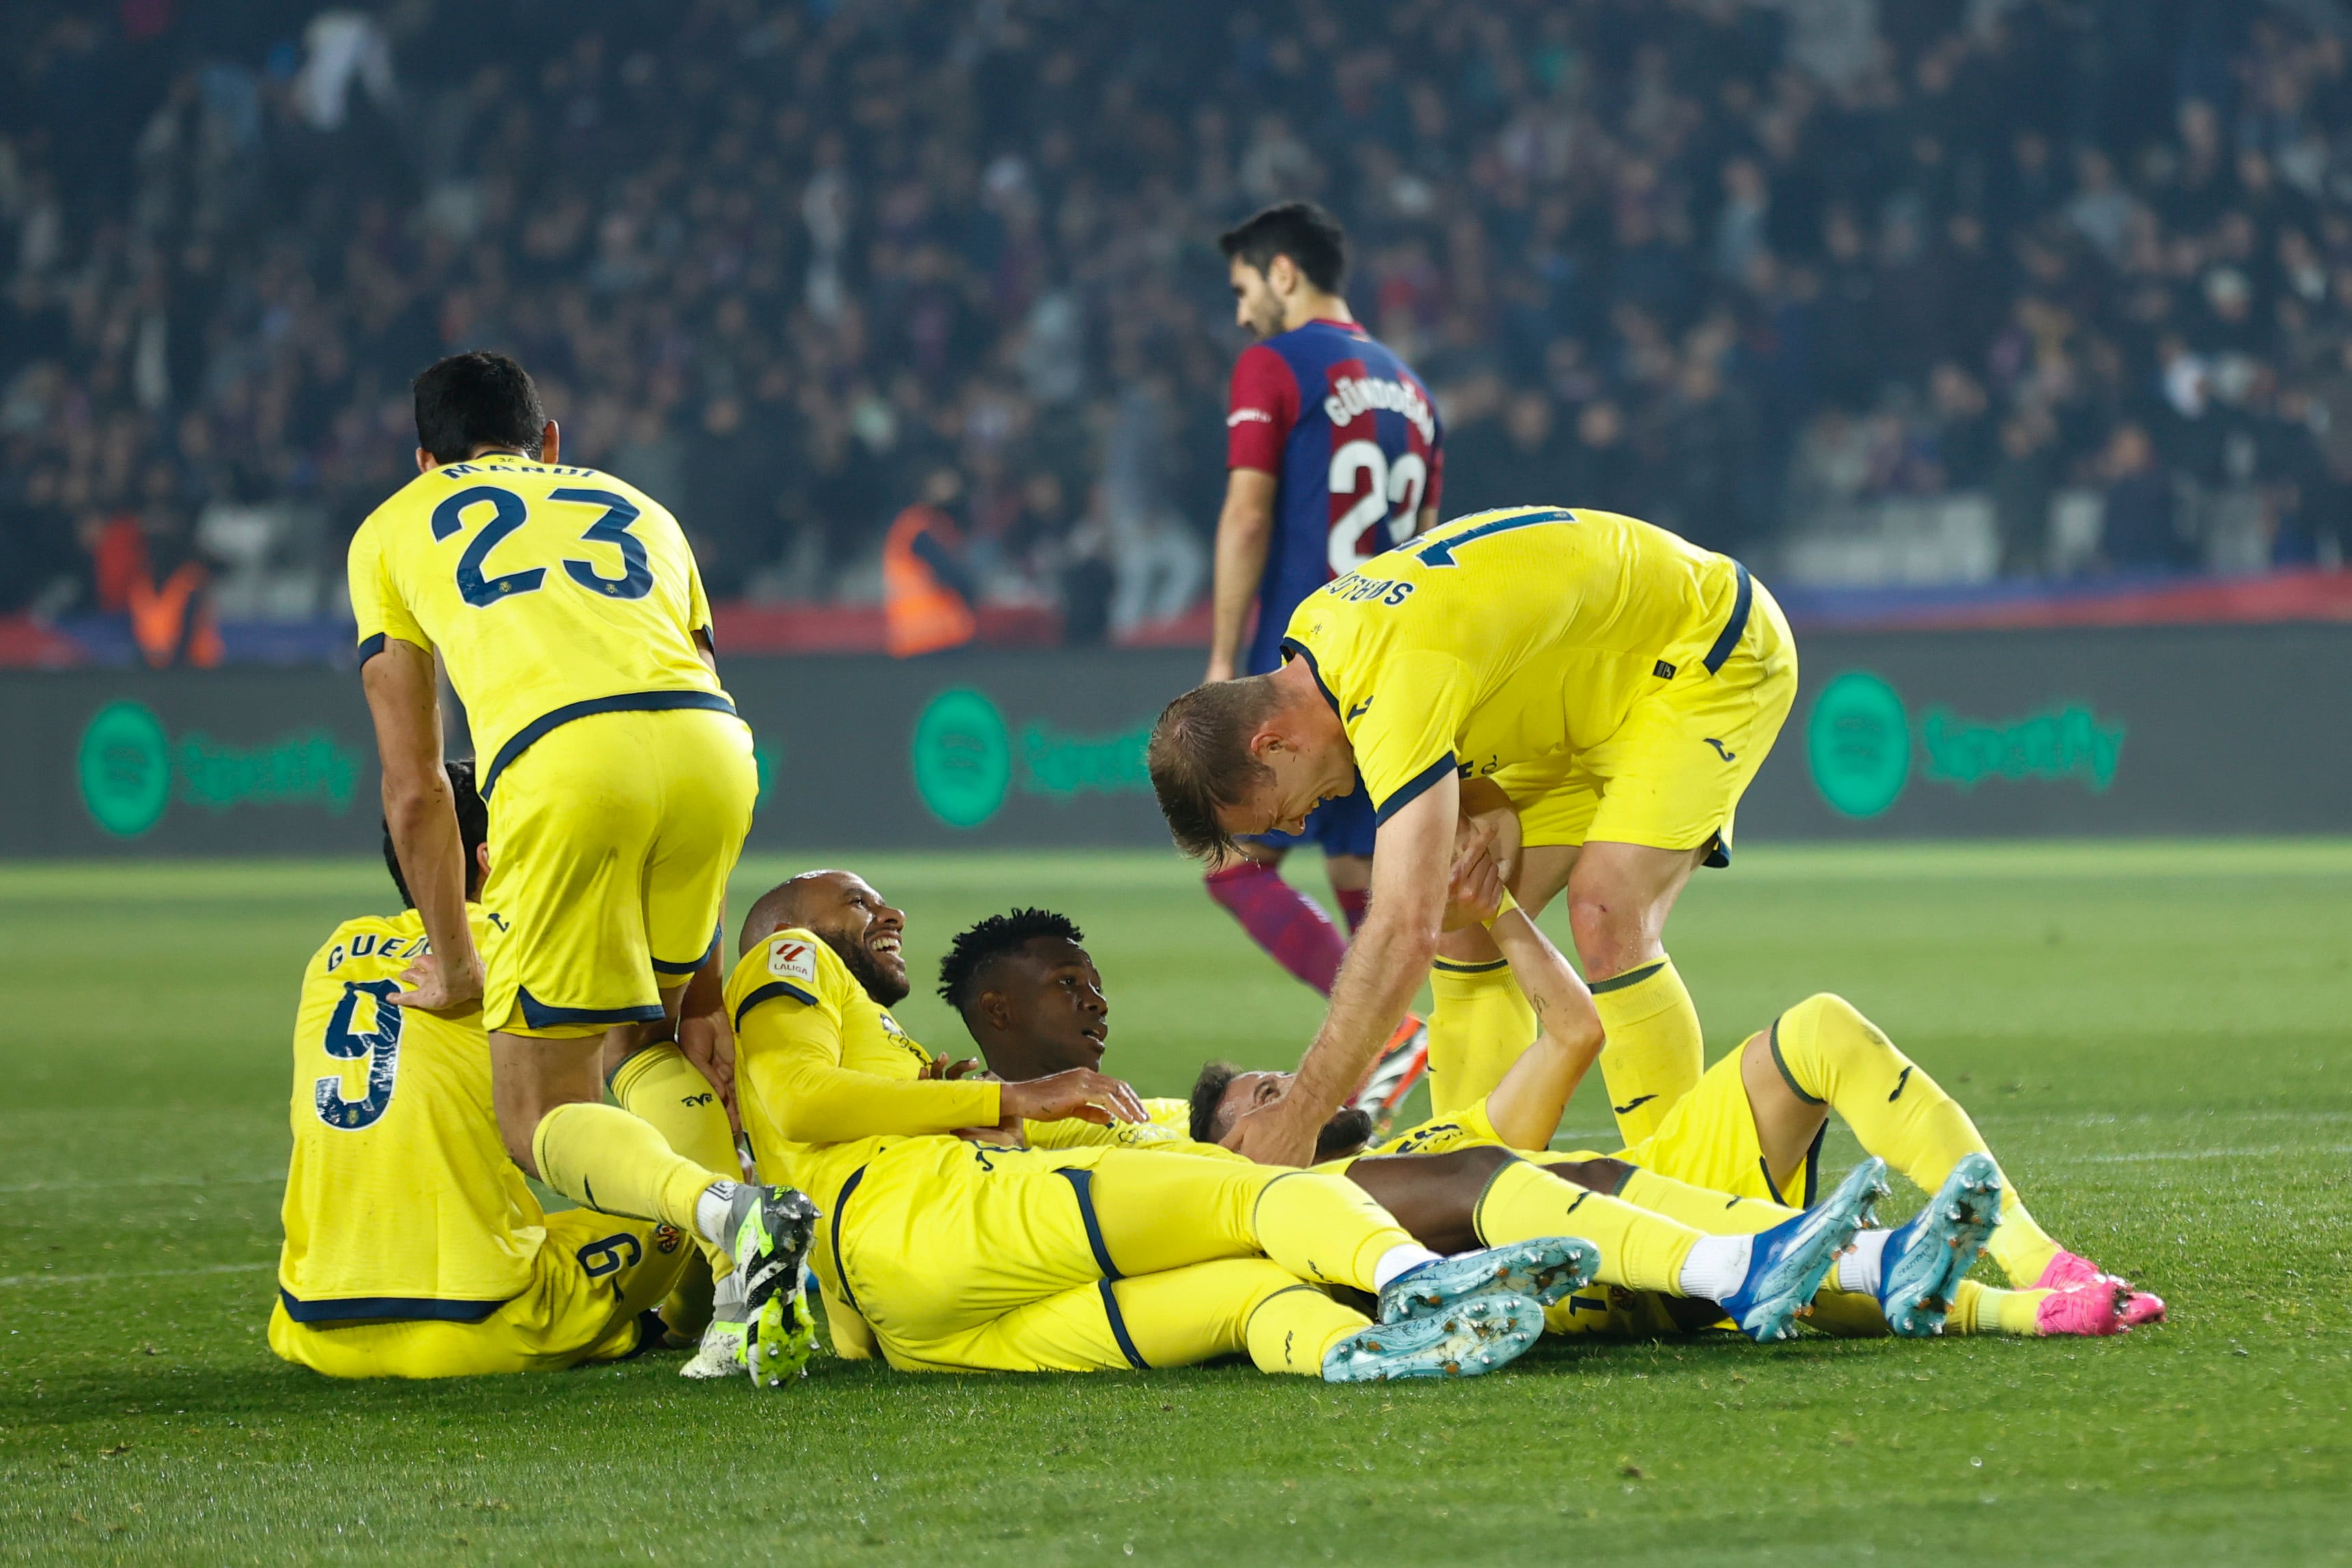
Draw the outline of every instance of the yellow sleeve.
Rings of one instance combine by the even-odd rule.
[[[1434,1154],[1469,1146],[1503,1143],[1490,1119],[1485,1099],[1450,1117],[1431,1120],[1398,1132],[1366,1152],[1377,1155]]]
[[[715,653],[716,642],[713,614],[697,565],[689,552],[688,559],[688,626],[689,634],[699,631],[710,635]]]
[[[396,638],[429,651],[433,646],[393,584],[383,557],[382,531],[373,515],[354,534],[347,557],[347,582],[362,661],[380,650],[386,637]]]
[[[856,984],[837,960],[823,965],[810,948],[832,955],[805,932],[783,932],[746,954],[730,978],[728,1000],[737,1036],[739,1071],[783,1138],[797,1143],[829,1144],[883,1135],[924,1135],[995,1124],[1001,1120],[1000,1088],[995,1082],[892,1079],[841,1066],[845,990]]]
[[[1341,676],[1334,698],[1355,755],[1355,761],[1378,819],[1382,822],[1457,767],[1455,743],[1470,705],[1471,683],[1468,670],[1455,658],[1433,652],[1416,651],[1391,655],[1361,679]]]

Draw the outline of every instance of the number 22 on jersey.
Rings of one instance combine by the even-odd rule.
[[[1391,460],[1377,442],[1360,438],[1345,442],[1332,455],[1328,481],[1332,497],[1358,496],[1354,502],[1332,525],[1328,535],[1328,563],[1335,578],[1354,571],[1366,561],[1410,539],[1427,484],[1427,466],[1422,456],[1408,450]],[[1378,537],[1374,531],[1386,522],[1386,537]]]
[[[540,591],[545,584],[548,568],[537,565],[488,575],[491,552],[523,525],[530,515],[524,500],[511,490],[488,484],[473,486],[447,497],[434,510],[430,524],[437,542],[464,531],[470,525],[467,513],[488,506],[490,513],[467,544],[456,568],[457,585],[466,604],[484,609],[515,596]],[[579,585],[614,599],[635,600],[650,593],[654,581],[644,545],[627,531],[641,514],[638,508],[622,496],[607,490],[565,487],[549,492],[549,501],[598,506],[604,510],[579,536],[582,542],[616,547],[623,571],[618,576],[604,576],[593,562],[568,557],[559,562],[568,577]]]

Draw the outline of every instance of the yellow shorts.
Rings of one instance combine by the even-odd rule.
[[[468,1322],[415,1320],[361,1321],[338,1326],[295,1323],[281,1300],[272,1310],[268,1342],[278,1357],[330,1376],[429,1378],[556,1370],[626,1356],[638,1347],[638,1318],[667,1296],[693,1248],[675,1227],[577,1208],[550,1215],[529,1287],[480,1321]]]
[[[581,1037],[662,1016],[661,990],[682,985],[714,947],[725,885],[748,831],[758,786],[749,728],[736,716],[706,710],[602,712],[566,722],[542,736],[499,775],[489,804],[490,875],[482,895],[486,914],[499,933],[488,946],[484,1020],[492,1030],[555,1038]]]
[[[1778,605],[1760,584],[1755,584],[1748,624],[1731,655],[1713,675],[1695,665],[1639,700],[1610,738],[1580,752],[1507,765],[1492,776],[1519,808],[1524,843],[1528,846],[1580,846],[1593,839],[1683,850],[1715,844],[1728,857],[1738,802],[1769,753],[1792,705],[1799,678],[1794,639]]]
[[[1733,1195],[1759,1199],[1793,1207],[1809,1206],[1813,1197],[1818,1165],[1819,1140],[1791,1173],[1785,1189],[1775,1185],[1768,1171],[1742,1073],[1744,1042],[1705,1072],[1696,1087],[1675,1102],[1651,1137],[1614,1156],[1675,1180]]]
[[[1087,1371],[1166,1364],[1234,1349],[1213,1335],[1187,1355],[1164,1343],[1147,1354],[1128,1325],[1120,1302],[1132,1292],[1224,1283],[1216,1258],[1255,1258],[1255,1247],[1205,1220],[1197,1228],[1183,1222],[1202,1215],[1191,1189],[1213,1185],[1244,1194],[1294,1172],[1159,1151],[1103,1146],[1056,1151],[1014,1151],[945,1138],[924,1138],[887,1148],[830,1198],[815,1239],[816,1265],[829,1310],[845,1303],[871,1331],[887,1361],[902,1371]],[[1129,1280],[1115,1262],[1093,1199],[1097,1180],[1120,1188],[1127,1215],[1166,1215],[1171,1237],[1193,1242],[1181,1258],[1131,1257],[1137,1276]],[[1163,1187],[1184,1196],[1164,1204],[1153,1194]]]

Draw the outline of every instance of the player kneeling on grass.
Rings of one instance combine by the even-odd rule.
[[[818,870],[774,888],[749,911],[727,996],[736,1032],[738,1102],[763,1174],[814,1191],[823,1207],[814,1254],[837,1352],[855,1358],[879,1352],[902,1371],[1076,1371],[1181,1365],[1245,1351],[1261,1369],[1348,1381],[1475,1374],[1507,1363],[1540,1335],[1542,1308],[1590,1279],[1591,1247],[1555,1236],[1447,1258],[1422,1247],[1356,1185],[1325,1175],[1111,1147],[1038,1152],[1015,1146],[1024,1122],[1142,1121],[1145,1112],[1128,1085],[1080,1068],[1023,1085],[951,1079],[887,1011],[908,993],[900,912],[850,873]],[[1378,1323],[1330,1298],[1323,1286],[1359,1288],[1379,1297]]]
[[[1568,1177],[1711,1233],[1766,1233],[1795,1213],[1782,1195],[1811,1196],[1827,1114],[1843,1117],[1865,1151],[1937,1194],[1929,1215],[1966,1185],[1997,1195],[1999,1219],[1984,1237],[1986,1248],[2016,1289],[1994,1289],[1959,1278],[1969,1259],[1958,1255],[1938,1263],[1912,1227],[1864,1232],[1818,1304],[1815,1325],[1843,1332],[1935,1331],[1948,1321],[1960,1332],[2106,1335],[2162,1319],[2166,1305],[2063,1247],[2042,1230],[2005,1177],[1965,1110],[1843,997],[1813,995],[1786,1012],[1703,1076],[1700,1085],[1667,1110],[1655,1132],[1637,1145],[1609,1155],[1572,1152],[1551,1168]],[[1501,1089],[1465,1113],[1415,1129],[1381,1147],[1433,1149],[1493,1139],[1517,1149],[1547,1149],[1583,1067],[1557,1049],[1548,1032],[1518,1058]],[[1480,984],[1522,987],[1541,1021],[1548,995],[1574,982],[1562,959],[1525,915],[1508,909],[1489,928],[1510,966],[1480,977]],[[1281,1076],[1212,1067],[1195,1088],[1196,1136],[1219,1137],[1253,1103],[1281,1092]],[[1580,1300],[1593,1301],[1597,1323],[1620,1329],[1634,1322],[1664,1326],[1643,1302],[1580,1297],[1552,1321],[1568,1327]]]
[[[427,1377],[558,1369],[630,1355],[664,1327],[645,1315],[664,1303],[668,1327],[691,1331],[688,1315],[708,1309],[709,1273],[697,1303],[677,1287],[699,1263],[695,1241],[669,1225],[581,1208],[546,1215],[504,1147],[494,1107],[488,1037],[478,1011],[449,1016],[392,1005],[402,973],[425,947],[424,929],[388,841],[385,858],[404,908],[397,916],[360,918],[341,924],[306,968],[294,1038],[293,1148],[283,1208],[285,1236],[268,1341],[280,1357],[335,1377]],[[727,1125],[707,1082],[665,1041],[631,1053],[614,1078],[617,1091],[677,1144],[684,1129],[716,1134],[718,1148],[680,1151],[708,1156],[726,1150]],[[467,867],[466,911],[478,942],[496,942],[498,926],[477,901],[488,869],[487,816],[468,762],[446,763]],[[786,1248],[784,1295],[797,1301],[801,1253]]]
[[[1772,1222],[1716,1234],[1601,1194],[1510,1149],[1494,1126],[1547,1139],[1568,1097],[1601,1047],[1600,1022],[1573,971],[1552,951],[1537,1004],[1546,1029],[1493,1093],[1466,1117],[1426,1123],[1366,1152],[1371,1121],[1362,1110],[1343,1110],[1326,1125],[1317,1154],[1388,1208],[1423,1244],[1443,1251],[1571,1228],[1599,1247],[1598,1279],[1609,1292],[1570,1296],[1547,1314],[1564,1331],[1593,1329],[1591,1308],[1622,1296],[1657,1306],[1656,1327],[1699,1326],[1727,1318],[1759,1342],[1790,1337],[1883,1190],[1883,1163],[1868,1159],[1830,1196],[1805,1213],[1772,1207]],[[1107,1037],[1108,1004],[1079,932],[1065,917],[1034,909],[992,918],[960,934],[941,965],[941,994],[959,1010],[994,1071],[1015,1079],[1099,1062]],[[1268,1076],[1218,1067],[1204,1073],[1194,1100],[1146,1100],[1150,1124],[1108,1129],[1067,1122],[1028,1128],[1031,1142],[1046,1144],[1111,1141],[1160,1150],[1238,1158],[1215,1144]],[[1972,1259],[1992,1216],[1985,1168],[1958,1177],[1909,1228],[1919,1266],[1890,1273],[1892,1297],[1934,1295]],[[1906,1331],[1934,1332],[1934,1320],[1916,1311],[1902,1318]]]

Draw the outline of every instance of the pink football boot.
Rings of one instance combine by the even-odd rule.
[[[2104,1281],[2123,1287],[2125,1294],[2119,1314],[2120,1328],[2126,1329],[2165,1321],[2168,1307],[2160,1297],[2133,1289],[2127,1280],[2104,1272],[2093,1261],[2061,1248],[2036,1280],[2036,1288],[2064,1291],[2080,1290]]]

